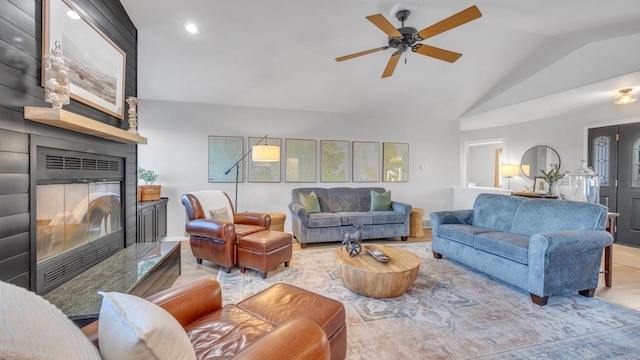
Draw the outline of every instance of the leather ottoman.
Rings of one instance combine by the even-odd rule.
[[[345,321],[345,310],[341,302],[326,297],[288,284],[278,283],[238,303],[238,307],[278,326],[293,318],[301,318],[309,320],[320,326],[329,340],[331,360],[345,360],[347,348],[347,331]]]
[[[237,238],[237,264],[243,273],[248,268],[260,271],[263,279],[267,277],[267,272],[282,263],[287,267],[292,256],[292,234],[277,231],[265,230]]]

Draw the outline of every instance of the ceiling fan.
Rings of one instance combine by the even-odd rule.
[[[391,77],[402,54],[406,52],[410,47],[413,52],[452,63],[456,61],[462,54],[423,44],[417,43],[419,42],[476,19],[482,16],[478,8],[474,5],[418,32],[414,27],[405,27],[404,23],[408,18],[410,14],[410,10],[401,10],[396,13],[396,18],[402,23],[402,27],[396,29],[382,14],[371,15],[366,18],[389,36],[388,45],[336,58],[335,60],[339,62],[391,48],[397,49],[391,56],[381,78]]]

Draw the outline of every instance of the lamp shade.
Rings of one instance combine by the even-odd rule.
[[[504,164],[501,166],[500,173],[501,171],[501,176],[510,177],[518,176],[519,175],[520,167],[518,164]]]
[[[280,146],[264,145],[256,145],[252,147],[252,160],[254,161],[271,162],[275,162],[280,160]]]
[[[521,167],[521,169],[524,175],[528,177],[530,176],[530,165],[526,164],[522,164]]]

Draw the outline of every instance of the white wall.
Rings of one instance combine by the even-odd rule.
[[[588,128],[640,121],[640,101],[629,105],[616,105],[612,103],[583,109],[579,112],[557,116],[505,126],[487,129],[466,131],[461,133],[461,142],[500,137],[505,139],[505,147],[503,151],[503,163],[519,163],[523,154],[530,148],[537,145],[546,145],[555,149],[561,158],[561,172],[578,169],[581,160],[586,159],[587,153],[586,137]],[[534,181],[521,176],[511,179],[511,190],[520,191],[524,190],[524,186],[532,186]]]
[[[292,189],[299,187],[381,186],[391,190],[393,200],[405,202],[425,210],[425,219],[433,211],[451,209],[453,202],[452,187],[459,182],[459,122],[423,117],[409,117],[400,115],[393,119],[378,117],[303,111],[295,111],[148,100],[141,99],[138,106],[140,134],[148,138],[148,145],[139,145],[139,165],[161,175],[156,183],[162,185],[162,197],[169,197],[168,212],[168,238],[184,236],[184,219],[180,196],[189,191],[209,189],[221,189],[234,199],[234,183],[208,183],[207,145],[208,135],[240,136],[245,138],[245,148],[249,136],[260,137],[268,133],[269,137],[307,139],[323,140],[347,140],[409,143],[409,183],[378,182],[374,183],[319,183],[319,167],[316,183],[284,183],[284,166],[282,166],[282,183],[263,183],[245,182],[239,184],[238,203],[239,211],[281,212],[287,215],[285,230],[291,231],[289,205]],[[426,170],[419,170],[420,165],[426,165]]]

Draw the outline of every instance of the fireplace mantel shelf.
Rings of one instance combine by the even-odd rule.
[[[62,109],[58,109],[26,106],[24,110],[25,119],[65,129],[122,143],[130,143],[147,144],[147,138],[106,124]]]

